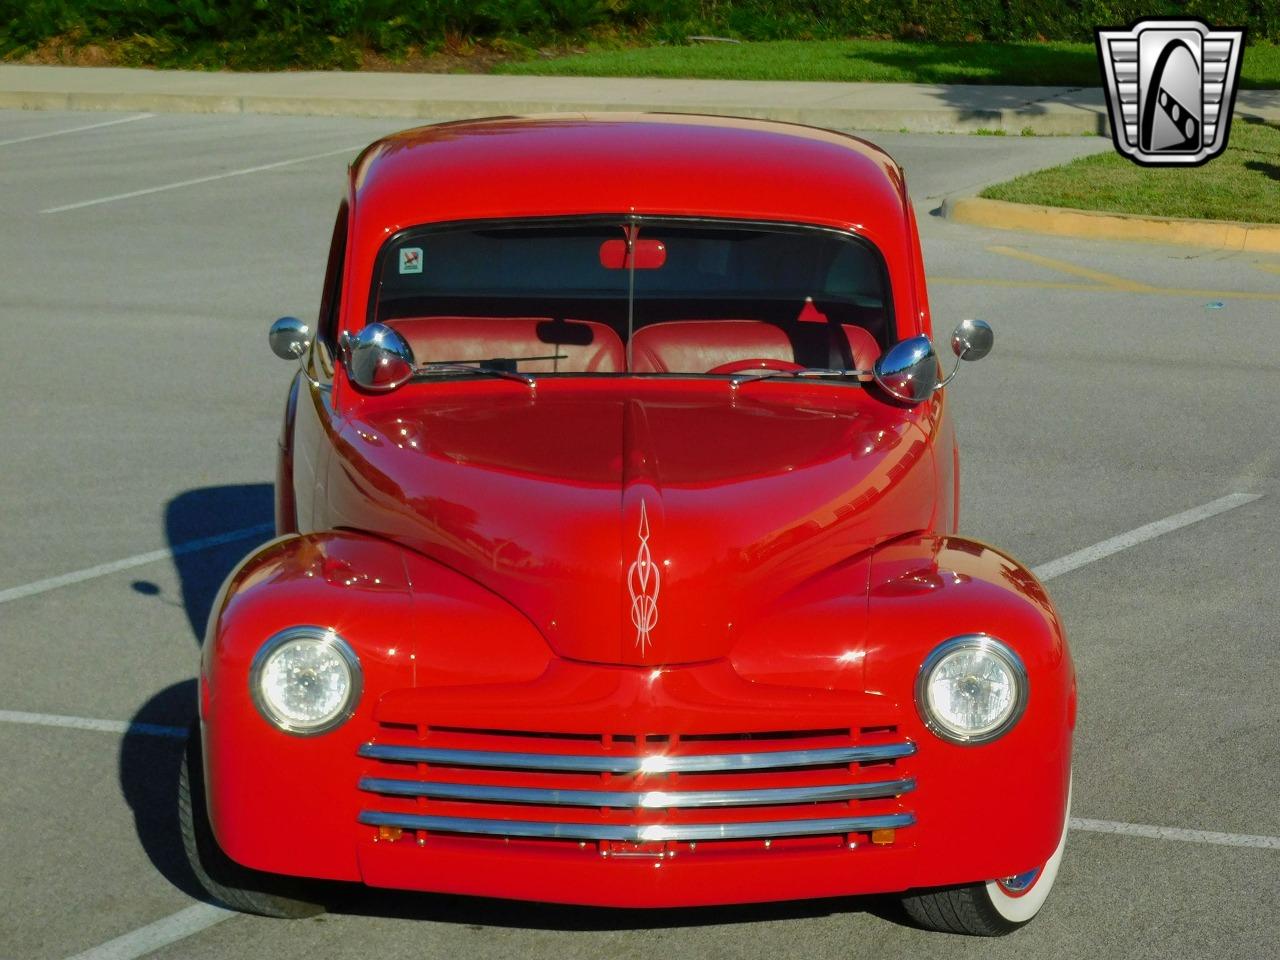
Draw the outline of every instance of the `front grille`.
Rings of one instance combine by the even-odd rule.
[[[379,739],[359,747],[359,756],[369,762],[358,784],[370,801],[358,818],[366,826],[416,832],[420,840],[430,834],[632,844],[660,844],[826,837],[856,844],[874,831],[898,830],[916,822],[902,801],[916,786],[907,765],[916,748],[891,726],[856,729],[638,735],[572,734],[385,725]]]

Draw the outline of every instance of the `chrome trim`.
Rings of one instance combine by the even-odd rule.
[[[1029,682],[1023,662],[1010,647],[996,638],[984,633],[974,633],[953,637],[938,645],[925,659],[917,675],[915,693],[917,711],[926,727],[942,739],[960,745],[979,745],[991,742],[1007,733],[1018,721],[1024,713],[1029,695]],[[945,726],[933,716],[927,705],[926,689],[929,675],[935,666],[947,655],[961,648],[971,648],[990,652],[1005,662],[1017,685],[1016,699],[1010,714],[999,726],[980,735],[965,735]]]
[[[644,756],[572,755],[484,751],[464,749],[400,746],[367,742],[359,746],[358,755],[370,759],[458,766],[602,773],[647,774],[761,770],[892,760],[912,756],[916,751],[916,745],[908,740],[888,744],[785,751],[765,751],[735,754],[670,756],[659,754]]]
[[[332,629],[314,625],[298,625],[278,632],[265,641],[253,658],[248,677],[251,700],[262,717],[279,730],[297,736],[311,736],[327,732],[343,724],[353,713],[362,691],[363,679],[360,661],[350,645]],[[283,645],[299,639],[327,642],[347,664],[351,678],[346,700],[341,709],[330,719],[314,726],[299,726],[278,715],[262,695],[260,685],[261,673],[271,653]]]
[[[896,829],[914,825],[914,815],[907,813],[841,818],[712,824],[666,824],[624,825],[507,820],[407,814],[365,810],[359,814],[358,821],[367,826],[495,836],[634,842],[694,841],[729,839],[771,838],[831,834],[863,833],[881,829]]]
[[[896,797],[915,789],[915,779],[907,778],[898,780],[790,788],[695,791],[658,791],[563,790],[363,777],[359,782],[359,790],[381,794],[439,799],[559,806],[574,806],[602,808],[668,809],[792,804]]]
[[[1043,868],[1038,867],[1020,874],[998,880],[998,885],[1008,893],[1016,896],[1026,892],[1037,880]]]

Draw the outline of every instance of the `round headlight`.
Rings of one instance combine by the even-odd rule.
[[[940,737],[958,743],[971,744],[988,742],[1002,735],[1017,722],[1025,708],[1028,690],[1025,669],[1016,654],[1003,643],[987,635],[973,634],[952,638],[934,649],[922,666],[917,679],[916,696],[918,710],[926,725]]]
[[[361,686],[361,671],[358,659],[348,644],[332,630],[314,626],[299,626],[280,632],[266,641],[255,657],[250,672],[250,692],[255,705],[264,718],[280,729],[293,734],[306,735],[321,733],[338,726],[350,716],[359,697]]]

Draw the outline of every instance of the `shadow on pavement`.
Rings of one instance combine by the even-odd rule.
[[[251,527],[270,525],[273,521],[273,487],[269,484],[245,484],[202,488],[186,491],[170,500],[165,509],[165,529],[168,546],[172,549],[193,541]],[[270,538],[270,532],[254,537],[249,537],[208,549],[176,554],[172,559],[179,578],[181,598],[196,645],[203,643],[206,624],[214,598],[224,579],[241,559],[256,545]],[[149,580],[133,581],[132,590],[151,597],[160,593],[160,588]]]
[[[122,737],[119,761],[119,775],[121,790],[132,812],[140,844],[157,871],[181,891],[197,899],[208,899],[200,889],[183,853],[177,810],[177,790],[179,770],[183,755],[183,739],[134,735]],[[189,725],[196,718],[196,682],[187,680],[165,688],[146,702],[132,718],[132,722],[181,727]]]
[[[464,925],[474,928],[511,928],[570,932],[671,929],[813,918],[862,912],[904,926],[912,926],[896,897],[833,898],[817,900],[689,908],[633,910],[585,907],[460,896],[380,890],[351,885],[327,904],[332,913]]]
[[[132,812],[140,844],[159,873],[181,891],[198,899],[208,899],[197,884],[183,853],[177,810],[177,781],[183,754],[183,739],[131,734],[122,738],[119,759],[120,788]],[[178,494],[165,506],[165,529],[168,546],[172,549],[193,541],[273,522],[273,493],[271,484],[243,484],[194,489]],[[266,532],[212,548],[177,554],[172,559],[179,578],[180,599],[196,645],[201,645],[212,602],[223,580],[248,551],[271,536]],[[133,723],[185,728],[197,718],[196,683],[192,678],[172,685],[152,695],[131,718]],[[160,586],[149,580],[135,580],[131,586],[136,593],[165,602]],[[191,654],[191,673],[198,669],[198,654]]]

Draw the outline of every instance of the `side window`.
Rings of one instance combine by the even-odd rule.
[[[325,276],[318,321],[318,336],[332,348],[336,343],[338,315],[340,309],[342,280],[347,232],[348,207],[345,199],[338,211],[332,236]]]

